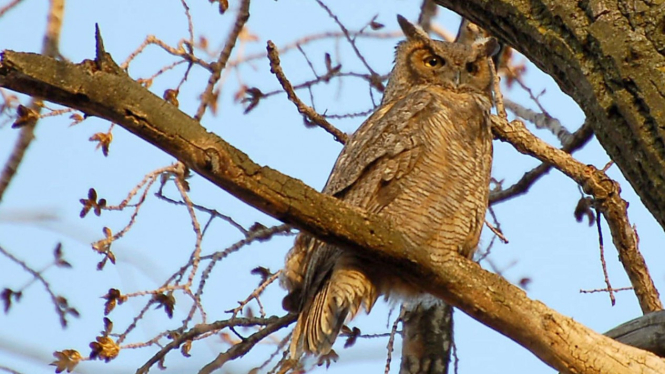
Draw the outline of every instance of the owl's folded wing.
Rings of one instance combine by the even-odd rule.
[[[386,198],[376,194],[392,195],[390,188],[379,191],[382,187],[390,187],[390,182],[400,178],[411,170],[421,153],[422,121],[418,120],[419,115],[429,107],[434,107],[432,94],[423,89],[416,91],[412,91],[404,97],[382,107],[363,123],[350,139],[338,158],[323,192],[336,196],[349,203],[370,210],[374,210],[377,198]]]

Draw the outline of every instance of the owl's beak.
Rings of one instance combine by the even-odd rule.
[[[455,86],[459,86],[461,79],[461,72],[459,71],[455,71],[454,76],[454,82]]]

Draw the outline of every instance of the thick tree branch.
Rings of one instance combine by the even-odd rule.
[[[322,195],[299,181],[266,167],[259,166],[242,153],[214,134],[207,132],[199,123],[176,108],[153,94],[124,74],[113,73],[86,62],[76,65],[33,54],[5,51],[0,62],[0,86],[68,106],[112,121],[177,158],[204,177],[249,204],[274,217],[311,233],[324,240],[341,245],[373,260],[392,267],[395,272],[526,347],[548,364],[562,371],[578,373],[634,373],[637,366],[642,373],[665,373],[665,362],[653,354],[624,345],[594,332],[538,302],[529,299],[524,292],[497,275],[484,270],[478,265],[453,253],[439,263],[432,263],[423,249],[410,247],[397,229],[365,212],[346,205],[329,196]],[[595,179],[599,172],[590,170],[592,178],[586,191],[613,191],[614,184],[607,188],[603,179]],[[505,138],[513,136],[519,141],[524,134],[519,130],[507,125]]]
[[[663,15],[665,11],[661,2],[626,0],[563,1],[553,0],[518,1],[514,0],[435,0],[440,4],[471,20],[498,38],[521,52],[540,68],[555,79],[563,91],[570,95],[582,108],[591,122],[594,132],[609,155],[617,164],[655,218],[665,229],[665,110],[665,75],[662,71],[665,61],[662,52],[665,48],[665,34],[663,30]]]

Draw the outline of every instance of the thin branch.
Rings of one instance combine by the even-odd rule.
[[[315,0],[328,14],[335,22],[339,26],[347,40],[351,46],[357,56],[363,64],[368,70],[372,76],[379,76],[370,66],[362,54],[357,47],[354,40],[351,36],[349,32],[335,14],[331,11],[329,7],[324,4],[321,0]]]
[[[219,80],[234,47],[238,39],[238,37],[249,17],[249,12],[250,0],[241,0],[241,4],[237,16],[234,26],[227,38],[224,49],[222,51],[213,67],[213,72],[209,78],[207,86],[202,95],[201,102],[194,118],[198,121],[200,121],[206,109],[211,102],[216,99],[213,94],[214,87]]]
[[[613,288],[610,282],[605,259],[603,239],[601,223],[601,215],[597,210],[596,217],[596,224],[598,232],[599,249],[600,255],[600,260],[604,278],[605,284],[606,284],[612,307],[616,304]]]
[[[12,9],[22,1],[23,0],[13,0],[8,3],[8,4],[1,8],[0,9],[0,17],[1,17],[8,11]]]
[[[505,244],[509,243],[508,239],[504,236],[501,230],[496,227],[486,220],[485,221],[485,225]]]
[[[612,292],[629,291],[633,290],[633,287],[622,287],[620,288],[606,288],[602,289],[584,290],[580,289],[579,293],[586,294],[596,293],[603,292]]]
[[[48,281],[42,276],[40,272],[34,270],[23,261],[19,259],[9,252],[0,245],[0,253],[4,255],[19,266],[32,275],[34,279],[38,280],[44,287],[46,291],[49,295],[55,307],[55,311],[59,317],[61,325],[64,328],[67,324],[66,315],[70,309],[66,305],[66,301],[62,297],[55,294],[52,289]]]
[[[209,214],[211,218],[219,218],[228,223],[233,227],[240,231],[245,237],[248,233],[248,230],[246,229],[232,218],[233,217],[220,213],[219,211],[196,204],[192,204],[193,207],[198,210]],[[172,204],[177,205],[185,205],[185,202],[175,200],[163,194],[164,193],[161,185],[159,191],[154,194],[160,199]]]
[[[294,41],[279,47],[280,54],[284,54],[288,51],[298,48],[300,46],[316,41],[328,39],[338,39],[345,36],[345,34],[341,32],[329,31],[305,36]],[[348,33],[354,40],[358,38],[389,39],[399,38],[404,35],[400,32],[374,32],[370,33],[359,31],[352,31]],[[234,68],[242,64],[255,60],[266,58],[266,53],[261,52],[238,57],[235,59],[228,62],[227,66],[230,68]]]
[[[289,314],[281,317],[259,318],[238,318],[230,320],[224,320],[218,321],[208,324],[199,324],[175,338],[169,343],[161,349],[142,366],[136,372],[136,374],[147,374],[151,366],[164,359],[167,353],[174,349],[177,349],[180,345],[201,335],[221,330],[225,328],[239,326],[266,326],[265,328],[247,338],[248,343],[242,342],[234,346],[225,353],[231,355],[235,354],[239,350],[244,348],[248,350],[257,342],[266,336],[296,321],[297,315]],[[238,345],[240,347],[234,350]]]
[[[496,68],[492,59],[491,58],[487,60],[494,75],[493,80],[493,85],[494,103],[496,108],[497,114],[500,118],[507,119],[507,116],[504,104],[503,97],[500,87],[500,77],[497,72]]]
[[[240,357],[247,353],[250,349],[265,337],[294,322],[297,318],[297,314],[289,314],[280,318],[271,317],[271,323],[266,324],[266,327],[253,334],[246,338],[241,342],[233,346],[228,350],[219,354],[213,361],[209,363],[200,370],[198,374],[208,374],[216,370],[221,367],[227,362]]]
[[[392,359],[392,353],[394,349],[394,345],[395,337],[397,333],[397,328],[399,323],[402,322],[403,318],[405,315],[406,311],[403,305],[400,308],[400,312],[398,316],[393,323],[390,331],[389,338],[387,345],[386,363],[385,365],[384,374],[388,374],[390,372],[390,368]]]
[[[271,71],[275,75],[285,91],[289,100],[295,104],[299,112],[308,118],[313,123],[319,126],[329,133],[334,136],[335,140],[345,145],[348,140],[348,136],[330,123],[313,109],[302,102],[296,95],[292,85],[286,77],[280,65],[280,59],[277,49],[272,41],[268,41],[267,45],[268,57],[270,61]]]
[[[20,128],[20,132],[13,149],[0,174],[0,203],[2,200],[5,192],[16,173],[34,137],[34,133],[38,120],[36,119],[25,124]],[[59,56],[58,47],[62,25],[62,20],[64,12],[64,0],[51,0],[48,14],[46,31],[42,45],[42,55],[55,57]],[[42,103],[39,99],[32,98],[30,102],[27,106],[38,115],[41,110]],[[2,9],[0,9],[0,16],[20,2],[15,0]]]

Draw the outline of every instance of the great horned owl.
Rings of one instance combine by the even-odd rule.
[[[411,245],[427,248],[431,261],[436,262],[448,251],[454,251],[471,258],[478,243],[487,207],[492,154],[492,138],[490,120],[492,71],[487,59],[497,50],[497,41],[485,38],[468,45],[433,40],[399,15],[398,21],[407,39],[397,44],[395,63],[380,106],[351,137],[338,158],[323,192],[389,220],[402,231]],[[408,283],[385,269],[340,248],[320,241],[305,233],[301,233],[287,257],[282,283],[290,292],[284,300],[284,308],[299,314],[291,345],[291,358],[297,358],[303,353],[328,354],[345,320],[354,316],[362,304],[368,313],[379,296],[400,295],[408,298],[423,295],[417,284]]]

